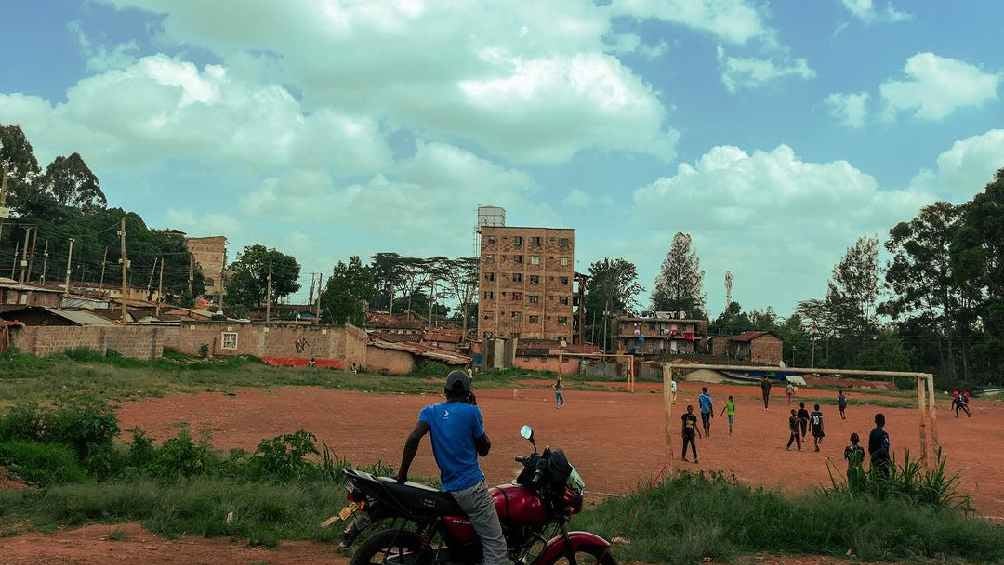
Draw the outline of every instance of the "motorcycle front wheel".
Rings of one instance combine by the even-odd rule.
[[[577,550],[574,555],[574,561],[575,565],[617,565],[616,561],[613,557],[609,548],[591,548]],[[562,554],[555,560],[548,563],[541,563],[538,565],[571,565],[572,561],[568,555]]]
[[[353,554],[350,565],[432,565],[432,551],[416,533],[404,530],[385,530],[369,537]]]

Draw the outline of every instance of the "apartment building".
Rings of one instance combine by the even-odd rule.
[[[520,337],[571,341],[574,326],[573,313],[573,297],[575,234],[573,229],[486,226],[481,228],[481,250],[478,332],[479,337]]]
[[[196,264],[201,267],[205,280],[205,293],[210,296],[221,295],[224,291],[224,282],[222,277],[226,264],[226,252],[227,238],[223,236],[212,236],[210,237],[192,237],[186,238],[186,245]]]

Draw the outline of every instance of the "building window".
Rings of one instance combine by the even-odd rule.
[[[541,247],[542,245],[542,238],[540,237],[532,237],[531,240],[532,245],[536,247]]]
[[[560,238],[559,241],[559,247],[563,249],[567,249],[569,246],[569,239],[567,238]]]
[[[513,239],[513,247],[517,248],[521,248],[523,244],[523,240],[522,236],[514,236]]]
[[[212,278],[206,278],[204,282],[206,287],[214,287],[215,285],[215,280]]]
[[[535,324],[539,323],[539,316],[534,315],[530,315],[528,318],[530,324]]]
[[[523,278],[523,274],[518,272],[514,272],[513,274],[512,272],[512,282],[518,283],[522,282]]]
[[[529,295],[528,300],[530,304],[535,304],[539,303],[539,296],[537,295]]]
[[[486,320],[490,320],[494,317],[494,313],[491,311],[485,311],[484,313],[483,311],[482,319]]]
[[[492,245],[493,247],[496,243],[496,238],[493,236],[489,236],[485,238],[485,243],[488,245]]]
[[[487,255],[483,255],[482,258],[483,262],[488,263],[492,263],[496,260],[495,259],[494,255],[489,254]]]
[[[561,266],[568,266],[569,262],[569,258],[564,256],[560,258],[560,262]]]
[[[484,299],[489,300],[493,300],[494,298],[494,292],[492,291],[485,291],[484,294]]]
[[[567,306],[569,303],[569,298],[564,296],[562,297],[560,297],[560,304],[563,305]]]
[[[222,332],[221,347],[224,350],[236,350],[238,343],[238,333],[234,332]]]
[[[495,272],[486,272],[485,275],[485,279],[490,282],[494,282],[495,280]]]
[[[530,275],[529,280],[530,284],[533,285],[538,285],[540,281],[540,277],[537,275]]]
[[[566,326],[567,326],[568,322],[568,318],[566,317],[558,317],[558,321],[559,325]]]
[[[533,265],[539,265],[540,263],[540,256],[533,255],[531,256],[530,257],[530,264]]]
[[[523,256],[521,255],[516,255],[512,256],[514,265],[515,264],[523,264]]]
[[[560,277],[560,284],[565,285],[567,286],[569,283],[569,278],[567,277]]]
[[[521,301],[522,299],[522,293],[520,292],[512,292],[512,300],[515,301]]]

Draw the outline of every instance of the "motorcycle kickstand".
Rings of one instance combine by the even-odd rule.
[[[568,532],[567,523],[563,524],[561,530],[564,543],[566,550],[566,554],[569,564],[570,565],[577,565],[575,557],[575,553],[574,548],[569,537]]]

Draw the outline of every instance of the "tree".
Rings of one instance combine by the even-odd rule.
[[[705,295],[703,289],[704,271],[700,269],[700,263],[692,244],[692,237],[688,234],[679,232],[674,235],[672,243],[655,282],[655,286],[652,298],[653,308],[658,311],[686,311],[691,318],[706,318],[705,309]]]
[[[734,336],[753,329],[754,326],[750,319],[748,314],[744,312],[738,302],[733,301],[724,309],[717,319],[709,324],[709,332],[711,335],[724,336]]]
[[[68,157],[58,156],[46,169],[38,184],[37,192],[54,199],[59,205],[74,207],[86,212],[106,208],[107,202],[105,195],[101,190],[99,181],[78,153],[74,152]]]
[[[263,244],[247,245],[229,268],[229,277],[226,283],[228,302],[232,305],[248,308],[261,308],[268,299],[268,278],[271,270],[272,301],[292,294],[299,290],[300,286],[299,282],[300,266],[294,257],[286,255],[275,249],[267,249]]]
[[[847,333],[862,335],[875,327],[880,279],[878,256],[878,238],[861,237],[847,251],[845,255],[834,268],[828,286],[826,301],[831,316],[838,329]]]
[[[403,283],[405,276],[404,258],[396,253],[384,253],[373,255],[371,266],[379,292],[373,298],[370,305],[373,309],[386,310],[393,313],[394,301],[398,289]]]
[[[347,264],[339,260],[320,298],[322,322],[342,324],[349,323],[359,326],[365,325],[366,306],[377,292],[377,281],[374,270],[369,266],[363,264],[358,256],[352,256]]]
[[[592,263],[589,268],[588,281],[586,285],[586,311],[597,313],[609,312],[620,313],[634,312],[638,308],[637,296],[645,290],[639,283],[636,266],[625,258],[605,258]],[[594,336],[603,336],[603,331],[593,327],[593,318],[590,317],[587,322],[587,332]],[[608,331],[608,339],[611,343],[604,344],[605,349],[611,349],[614,334]],[[601,324],[604,318],[600,317]]]
[[[471,314],[471,307],[478,297],[478,289],[479,263],[477,257],[461,257],[447,261],[442,270],[441,276],[446,285],[445,295],[458,303],[457,314],[461,319],[463,330],[463,335],[467,336]]]
[[[32,183],[41,172],[31,144],[21,129],[19,125],[0,125],[0,175],[5,174],[7,182],[7,206],[19,213],[23,203],[27,200]]]

